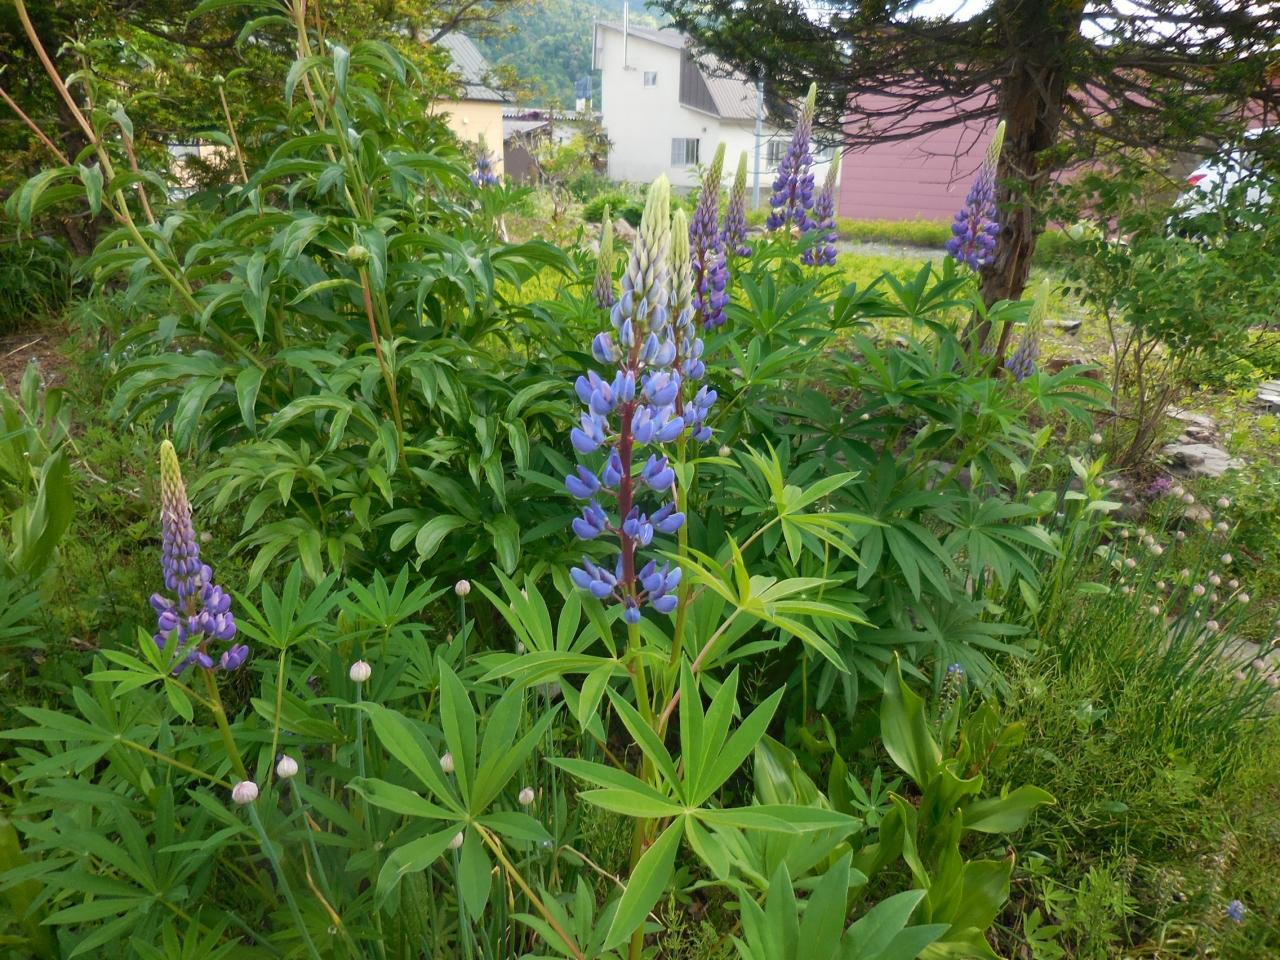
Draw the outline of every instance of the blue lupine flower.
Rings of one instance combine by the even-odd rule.
[[[171,651],[175,675],[194,663],[208,670],[216,667],[209,651],[210,641],[228,643],[235,637],[237,629],[229,595],[212,581],[212,569],[201,561],[191,510],[175,448],[165,439],[160,448],[161,488],[162,568],[166,588],[176,594],[176,600],[161,593],[152,594],[150,602],[157,615],[157,631],[153,638],[160,649],[167,649],[171,640],[177,640]],[[249,648],[242,644],[234,644],[223,651],[216,664],[226,671],[235,670],[247,660]]]
[[[473,184],[482,188],[495,186],[500,183],[500,177],[495,173],[493,157],[482,139],[477,146],[474,167],[470,179]]]
[[[974,272],[992,262],[1000,228],[995,198],[995,177],[1006,125],[1001,121],[990,144],[982,166],[971,187],[964,206],[955,216],[952,228],[953,236],[946,241],[945,249],[956,261],[967,264]]]
[[[721,238],[722,247],[728,254],[736,256],[750,256],[751,248],[746,242],[747,230],[746,213],[747,151],[742,151],[732,187],[730,191]]]
[[[593,287],[593,292],[598,308],[609,309],[614,304],[613,277],[614,261],[613,224],[609,208],[607,205],[603,210],[602,229],[596,275]]]
[[[814,181],[811,168],[813,160],[810,150],[813,123],[816,104],[816,84],[812,84],[801,111],[788,149],[779,165],[770,202],[772,210],[766,222],[768,229],[777,230],[793,225],[802,232],[810,228],[809,213],[813,204]]]
[[[599,334],[592,341],[592,354],[600,363],[615,365],[612,380],[590,371],[575,382],[575,393],[586,408],[570,435],[575,450],[585,454],[606,446],[605,462],[598,475],[580,464],[564,481],[570,495],[587,502],[571,527],[581,539],[594,539],[608,532],[618,537],[620,552],[611,571],[587,558],[569,573],[575,585],[600,599],[622,603],[624,621],[637,624],[645,603],[664,613],[673,611],[676,601],[671,592],[679,582],[679,572],[664,567],[660,578],[653,562],[637,571],[636,551],[650,545],[656,533],[676,533],[685,518],[668,502],[648,514],[636,500],[644,490],[670,496],[676,476],[665,454],[651,450],[638,471],[634,470],[638,447],[672,442],[687,428],[681,412],[683,383],[680,356],[670,314],[674,307],[686,327],[692,283],[689,278],[687,232],[682,212],[677,215],[677,246],[685,252],[684,280],[672,286],[670,257],[673,243],[669,187],[664,177],[651,186],[636,242],[623,275],[621,295],[611,304],[610,319],[614,331]],[[603,490],[614,496],[619,522],[612,522],[596,497]]]
[[[822,236],[818,243],[804,250],[801,260],[806,264],[814,266],[830,266],[836,263],[837,252],[835,244],[837,239],[835,205],[835,189],[839,166],[837,160],[833,158],[823,185],[814,204],[810,229],[822,232]]]
[[[1024,381],[1036,372],[1040,349],[1040,337],[1047,306],[1050,287],[1047,281],[1042,281],[1036,293],[1031,314],[1018,346],[1013,354],[1005,362],[1005,367],[1018,383]]]
[[[719,197],[725,148],[722,142],[717,150],[703,180],[698,202],[688,229],[689,242],[692,254],[693,294],[693,307],[704,328],[712,329],[725,323],[724,309],[730,299],[727,292],[728,272],[727,259],[718,227],[719,217]]]
[[[693,284],[694,263],[691,258],[689,235],[679,228],[683,226],[683,212],[677,210],[671,252],[673,339],[676,354],[673,363],[681,384],[681,392],[677,399],[677,408],[693,440],[704,443],[713,433],[705,424],[705,419],[716,398],[716,392],[703,385],[693,396],[687,396],[705,375],[705,364],[702,359],[704,347],[695,318]]]
[[[1238,899],[1233,899],[1226,906],[1226,914],[1229,919],[1238,924],[1243,923],[1246,912],[1244,904]]]

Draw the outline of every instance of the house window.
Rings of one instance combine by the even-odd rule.
[[[643,87],[656,87],[657,83],[657,71],[645,71],[643,74]]]
[[[768,168],[778,168],[790,145],[789,141],[774,139],[768,141],[766,145],[767,149],[766,164]]]
[[[699,161],[699,150],[700,140],[693,138],[672,138],[671,162],[673,166],[683,166],[696,165]]]

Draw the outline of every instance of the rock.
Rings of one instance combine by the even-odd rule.
[[[1169,407],[1167,413],[1170,418],[1212,434],[1216,435],[1218,428],[1216,421],[1211,417],[1175,407]]]
[[[1191,477],[1221,477],[1228,469],[1238,469],[1244,466],[1244,461],[1229,456],[1225,450],[1208,443],[1173,443],[1165,446],[1162,450],[1163,455],[1169,459],[1172,471],[1182,476]]]
[[[1280,380],[1272,380],[1260,384],[1257,389],[1256,404],[1269,412],[1280,412]]]
[[[624,219],[618,218],[614,224],[614,234],[616,239],[624,243],[631,244],[635,241],[638,235],[636,229]]]
[[[1075,334],[1082,328],[1082,319],[1070,319],[1052,320],[1048,321],[1048,325],[1067,334]]]

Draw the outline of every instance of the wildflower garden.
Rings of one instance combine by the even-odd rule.
[[[1204,383],[1274,362],[1258,318],[1275,317],[1275,222],[1210,243],[1165,232],[1135,179],[1083,178],[1098,213],[1020,300],[984,303],[979,284],[1001,229],[995,187],[1001,125],[941,251],[923,264],[854,279],[835,209],[835,173],[814,183],[811,89],[760,224],[747,211],[747,160],[716,151],[688,198],[660,179],[645,188],[636,236],[624,239],[609,212],[565,236],[537,230],[537,192],[511,184],[421,108],[431,89],[416,65],[382,42],[328,38],[298,2],[263,5],[263,24],[289,39],[291,60],[271,122],[211,133],[233,162],[222,186],[185,196],[135,156],[130,108],[90,72],[49,79],[84,138],[78,156],[53,155],[8,195],[5,226],[21,239],[54,217],[89,215],[105,225],[58,308],[62,358],[15,368],[0,399],[0,668],[6,681],[0,747],[0,956],[13,959],[704,958],[839,960],[1280,957],[1280,798],[1276,634],[1280,474],[1266,457],[1276,432],[1234,431],[1241,463],[1217,478],[1182,477],[1158,458],[1171,404],[1192,404]],[[1100,357],[1070,357],[1054,322],[1073,309],[1099,332]]]

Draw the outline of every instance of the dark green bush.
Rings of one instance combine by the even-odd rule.
[[[69,251],[53,238],[41,236],[27,239],[0,241],[0,333],[38,324],[44,320],[59,313],[69,300],[72,290],[71,257]]]

